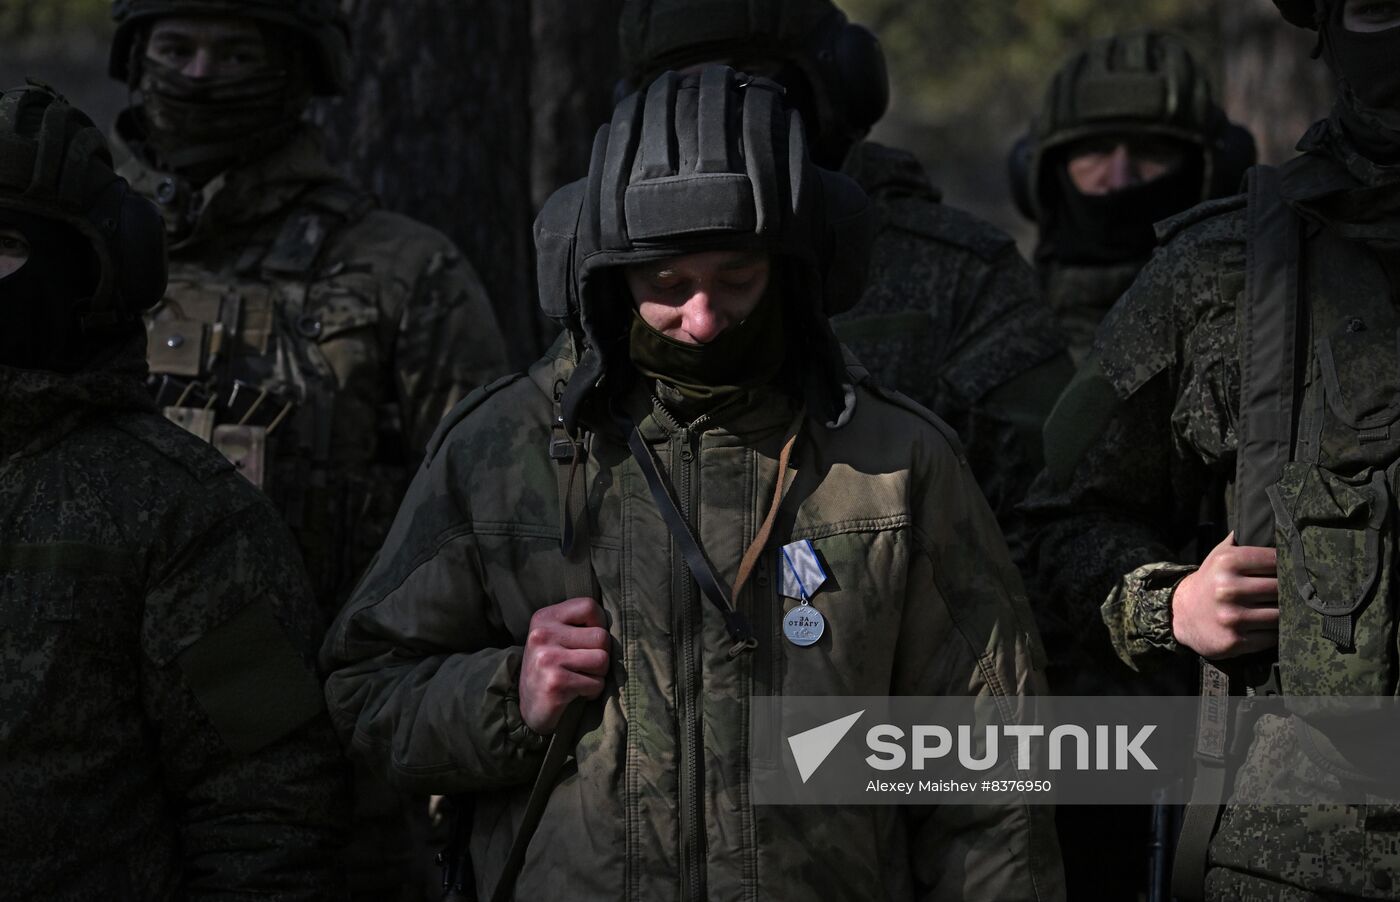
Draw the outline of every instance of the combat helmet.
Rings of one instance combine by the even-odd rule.
[[[1134,133],[1167,137],[1200,149],[1204,160],[1199,196],[1189,199],[1184,206],[1236,191],[1245,171],[1255,160],[1255,144],[1248,131],[1230,122],[1214,98],[1208,74],[1181,39],[1160,31],[1142,30],[1099,40],[1069,58],[1058,68],[1045,95],[1044,104],[1031,129],[1012,149],[1010,168],[1013,196],[1025,216],[1042,222],[1051,183],[1047,181],[1047,166],[1059,150],[1079,139],[1107,133]]]
[[[631,310],[618,283],[616,267],[707,250],[743,248],[766,251],[786,271],[785,298],[800,305],[793,328],[828,378],[845,369],[827,318],[852,307],[862,292],[874,234],[870,201],[852,180],[811,163],[801,118],[784,104],[782,87],[768,79],[748,76],[725,66],[709,66],[697,75],[664,74],[643,91],[624,98],[595,137],[588,176],[556,191],[542,208],[534,227],[542,311],[565,324],[573,335],[579,363],[562,397],[563,414],[571,433],[583,399],[602,383]],[[841,404],[837,387],[838,398],[825,397],[827,414]]]
[[[111,14],[116,24],[109,63],[109,75],[129,83],[136,69],[135,56],[141,50],[137,38],[143,29],[157,19],[174,16],[192,16],[248,18],[289,29],[305,38],[312,57],[308,70],[312,89],[317,95],[328,96],[341,94],[348,87],[350,72],[350,39],[349,24],[337,0],[114,0]]]
[[[809,105],[815,149],[848,147],[862,138],[885,113],[889,103],[888,73],[879,41],[870,30],[853,23],[829,0],[625,0],[619,23],[619,37],[627,88],[636,90],[667,69],[679,69],[711,61],[724,61],[738,65],[772,61],[801,73],[803,93],[810,93],[810,105],[796,100],[799,110]],[[790,93],[798,86],[788,83]]]
[[[99,328],[137,320],[142,312],[161,300],[166,284],[165,229],[159,211],[114,173],[112,156],[103,135],[90,118],[47,87],[32,85],[0,92],[0,209],[54,220],[70,226],[91,243],[100,271],[92,298],[84,299],[76,312],[83,328]]]

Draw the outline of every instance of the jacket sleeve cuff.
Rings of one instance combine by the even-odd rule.
[[[550,737],[537,733],[525,723],[521,712],[519,692],[519,674],[521,662],[521,651],[514,649],[508,660],[509,685],[503,692],[504,725],[507,731],[507,740],[513,750],[527,754],[533,754],[542,751],[547,747]]]
[[[1116,652],[1123,661],[1135,670],[1150,670],[1163,663],[1164,659],[1184,652],[1174,637],[1172,625],[1172,596],[1178,584],[1198,568],[1194,565],[1159,562],[1144,565],[1126,574],[1101,607],[1102,617],[1108,629]]]

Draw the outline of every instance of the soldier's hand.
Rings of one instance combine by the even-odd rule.
[[[592,699],[601,694],[609,667],[610,636],[604,625],[604,611],[592,597],[576,597],[538,610],[532,617],[520,673],[520,707],[523,720],[535,732],[543,735],[552,734],[566,706],[577,697]]]
[[[1208,659],[1224,659],[1273,647],[1278,644],[1278,587],[1275,549],[1255,546],[1235,546],[1233,532],[1211,551],[1198,570],[1181,581],[1172,596],[1172,626],[1176,641]]]

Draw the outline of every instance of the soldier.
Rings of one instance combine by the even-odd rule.
[[[869,281],[858,306],[834,320],[837,335],[882,384],[905,393],[952,425],[963,439],[977,479],[1005,531],[1018,564],[1024,555],[1014,507],[1023,497],[1041,464],[1039,426],[1073,370],[1050,311],[1037,295],[1034,276],[1007,234],[947,204],[912,154],[863,139],[887,108],[888,84],[883,54],[873,33],[850,22],[830,0],[626,0],[619,29],[624,64],[633,84],[644,84],[663,71],[716,60],[774,78],[786,88],[812,136],[813,160],[854,178],[876,205],[877,234]]]
[[[1015,570],[952,432],[926,410],[845,365],[827,319],[859,298],[871,234],[870,204],[851,180],[810,164],[803,133],[774,82],[715,65],[694,76],[670,73],[621,102],[595,142],[589,177],[556,191],[535,223],[542,303],[568,330],[532,370],[472,395],[443,422],[382,551],[322,649],[333,716],[354,753],[417,791],[478,793],[471,843],[482,898],[857,898],[880,886],[893,898],[1033,899],[1061,896],[1058,856],[1047,807],[1019,805],[870,810],[754,807],[747,791],[750,698],[767,695],[955,694],[1002,698],[1016,709],[1041,686],[1037,640]],[[801,647],[786,636],[776,549],[808,536],[838,584],[811,597],[827,624],[815,647]],[[577,758],[556,789],[541,762],[560,764],[568,751]],[[575,698],[597,698],[578,738]]]
[[[341,179],[324,158],[321,134],[300,119],[310,97],[338,94],[348,81],[348,26],[336,4],[311,0],[123,0],[115,5],[111,74],[138,92],[141,102],[120,114],[115,132],[120,172],[162,208],[171,242],[171,278],[166,297],[149,318],[152,369],[166,414],[212,442],[274,499],[299,542],[320,603],[331,617],[380,543],[418,457],[442,414],[472,388],[505,370],[504,343],[478,276],[445,236],[405,217],[376,209],[372,196]]]
[[[1400,80],[1400,3],[1366,0],[1275,0],[1289,22],[1319,29],[1321,52],[1339,84],[1334,112],[1303,135],[1299,157],[1277,169],[1255,168],[1245,195],[1205,204],[1163,225],[1164,244],[1102,326],[1093,354],[1070,385],[1046,428],[1047,467],[1028,505],[1043,526],[1037,551],[1043,573],[1059,597],[1104,600],[1101,622],[1083,607],[1079,622],[1107,624],[1094,641],[1111,642],[1123,660],[1146,675],[1192,653],[1220,664],[1204,669],[1203,691],[1306,696],[1396,695],[1394,555],[1397,382],[1395,297],[1400,286]],[[1400,898],[1400,869],[1394,856],[1394,805],[1291,807],[1222,802],[1231,782],[1225,767],[1200,770],[1178,853],[1174,892],[1181,898],[1243,899]],[[1321,800],[1329,773],[1366,773],[1374,750],[1341,747],[1343,764],[1324,754],[1307,719],[1270,714],[1201,736],[1200,760],[1215,763],[1228,747],[1249,749],[1233,785],[1245,798],[1278,801],[1267,784],[1285,776],[1298,790],[1289,801]],[[1178,555],[1197,525],[1196,501],[1212,483],[1230,484],[1230,534],[1196,565]],[[1383,747],[1386,769],[1393,768],[1393,747]]]
[[[1056,71],[1030,133],[1015,144],[1010,160],[1013,195],[1023,213],[1040,225],[1036,260],[1043,290],[1069,342],[1077,366],[1089,352],[1099,322],[1145,264],[1155,243],[1153,224],[1209,198],[1234,193],[1255,155],[1250,133],[1228,121],[1215,101],[1207,75],[1181,39],[1151,30],[1105,38],[1070,56]],[[1071,898],[1132,898],[1145,887],[1151,819],[1147,808],[1127,806],[1064,806],[1056,813]],[[1127,675],[1104,643],[1099,657],[1080,653],[1081,624],[1057,615],[1067,605],[1039,598],[1036,611],[1051,663],[1049,675],[1053,691],[1076,696],[1121,691]]]
[[[170,241],[171,279],[164,301],[148,316],[154,394],[168,417],[214,444],[273,499],[298,542],[327,622],[379,547],[425,444],[442,415],[471,389],[506,370],[504,342],[476,272],[444,235],[405,217],[379,210],[370,194],[344,181],[324,158],[321,134],[301,120],[310,97],[338,94],[349,79],[348,25],[337,3],[318,0],[119,0],[110,73],[140,95],[140,103],[121,113],[115,131],[120,173],[162,208]],[[425,801],[393,803],[359,776],[357,819],[366,824],[350,854],[357,890],[378,901],[411,878],[413,850],[398,835],[426,829]]]
[[[1236,194],[1245,170],[1256,161],[1255,145],[1249,131],[1230,122],[1216,103],[1207,74],[1183,41],[1169,34],[1148,30],[1103,39],[1070,56],[1055,73],[1032,131],[1015,144],[1010,159],[1012,193],[1021,212],[1040,226],[1036,260],[1044,294],[1059,320],[1077,366],[1084,361],[1099,322],[1145,264],[1155,243],[1153,224],[1208,199]]]
[[[313,655],[321,629],[301,563],[275,510],[222,456],[159,416],[146,391],[142,311],[159,301],[165,284],[163,228],[158,212],[115,175],[107,145],[90,119],[44,88],[30,87],[0,93],[0,622],[0,899],[29,902],[227,899],[336,900],[345,896],[339,859],[348,799],[341,755],[326,715]]]

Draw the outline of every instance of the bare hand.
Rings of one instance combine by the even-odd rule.
[[[1181,581],[1172,596],[1172,626],[1176,641],[1208,659],[1224,659],[1273,647],[1278,644],[1278,587],[1275,549],[1255,546],[1235,546],[1233,532],[1211,551],[1198,570]]]
[[[520,704],[522,720],[535,732],[544,735],[552,733],[568,704],[576,698],[596,698],[601,694],[609,667],[610,636],[604,625],[604,611],[592,597],[576,597],[538,610],[532,617],[520,674]]]

